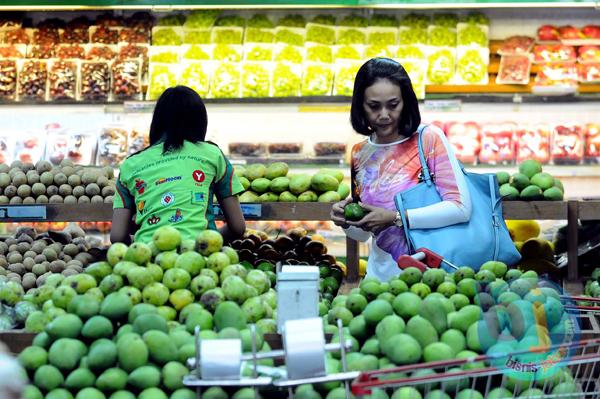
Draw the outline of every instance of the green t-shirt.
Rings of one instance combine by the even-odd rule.
[[[244,189],[234,172],[233,168],[217,145],[206,142],[194,143],[186,141],[180,150],[163,155],[163,143],[157,143],[127,158],[121,166],[112,208],[127,208],[136,212],[135,223],[140,226],[135,236],[136,241],[147,242],[151,241],[153,233],[158,227],[169,225],[176,227],[182,234],[182,239],[195,239],[198,233],[206,229],[216,229],[212,207],[213,195],[220,199],[241,193]]]

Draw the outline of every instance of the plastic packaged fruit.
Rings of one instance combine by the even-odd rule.
[[[150,72],[148,94],[148,99],[151,100],[157,99],[167,88],[175,86],[177,83],[177,77],[176,72],[172,70],[170,65],[166,65],[152,64]]]
[[[462,54],[458,60],[457,65],[457,69],[458,75],[462,81],[468,84],[483,84],[487,83],[488,79],[487,71],[488,59],[484,59],[482,52],[477,49],[469,49]],[[487,55],[487,51],[485,51],[485,55]]]
[[[332,89],[333,77],[333,73],[331,67],[327,65],[321,65],[316,64],[312,65],[307,65],[305,68],[302,81],[302,96],[320,96],[329,95]]]
[[[286,97],[297,96],[300,94],[301,82],[301,69],[299,66],[291,65],[284,63],[276,63],[272,75],[272,95],[275,97]]]
[[[240,90],[241,76],[238,63],[222,63],[215,70],[212,78],[211,87],[211,93],[214,98],[238,98]]]
[[[188,14],[183,25],[187,28],[208,28],[212,27],[216,20],[219,14],[219,10],[197,10],[192,12]]]
[[[347,96],[351,96],[353,91],[354,85],[354,81],[357,73],[362,63],[345,63],[345,64],[338,66],[335,74],[334,85],[334,95]]]
[[[455,54],[449,49],[440,49],[431,54],[428,58],[429,63],[427,76],[428,78],[428,82],[432,84],[442,84],[449,83],[453,78],[455,71]]]
[[[297,47],[293,46],[284,46],[277,50],[275,57],[275,61],[283,62],[302,63],[304,59],[302,52],[301,53],[302,48]]]
[[[268,68],[264,65],[260,63],[245,63],[242,67],[242,97],[268,97],[270,92],[270,77]]]

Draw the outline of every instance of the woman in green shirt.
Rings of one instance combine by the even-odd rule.
[[[182,239],[195,239],[199,232],[206,229],[216,229],[212,196],[216,196],[227,223],[220,231],[227,242],[243,235],[245,231],[245,222],[237,196],[243,189],[230,163],[216,144],[205,141],[207,126],[207,112],[203,101],[195,91],[185,86],[168,88],[158,99],[153,115],[150,131],[150,146],[130,156],[121,164],[113,206],[111,241],[129,243],[131,234],[135,233],[135,241],[150,242],[157,227],[169,225],[177,228],[182,234]]]

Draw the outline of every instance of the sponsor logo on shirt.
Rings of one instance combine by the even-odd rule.
[[[141,195],[144,193],[146,186],[147,186],[145,181],[140,179],[135,179],[135,188],[139,195]]]
[[[177,208],[174,215],[169,218],[169,222],[174,223],[175,223],[179,222],[183,220],[181,209]]]
[[[180,180],[183,178],[180,176],[171,176],[173,177],[162,178],[158,179],[155,183],[156,186],[166,183],[167,183]]]
[[[161,203],[164,206],[169,206],[173,203],[175,199],[174,195],[170,192],[167,192],[162,196]]]
[[[195,170],[192,174],[192,178],[198,183],[203,183],[205,179],[205,174],[203,171],[199,170]]]
[[[205,202],[205,193],[201,192],[193,192],[192,195],[192,203],[201,203]]]
[[[145,200],[142,200],[138,202],[137,206],[138,212],[142,215],[147,212],[147,209],[145,207]]]
[[[160,222],[161,218],[155,215],[153,215],[153,216],[149,218],[147,222],[148,222],[149,225],[155,225]]]

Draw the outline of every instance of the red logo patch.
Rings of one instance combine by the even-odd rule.
[[[205,178],[205,175],[203,171],[199,170],[195,170],[192,174],[193,179],[197,182],[200,183],[204,182]]]

